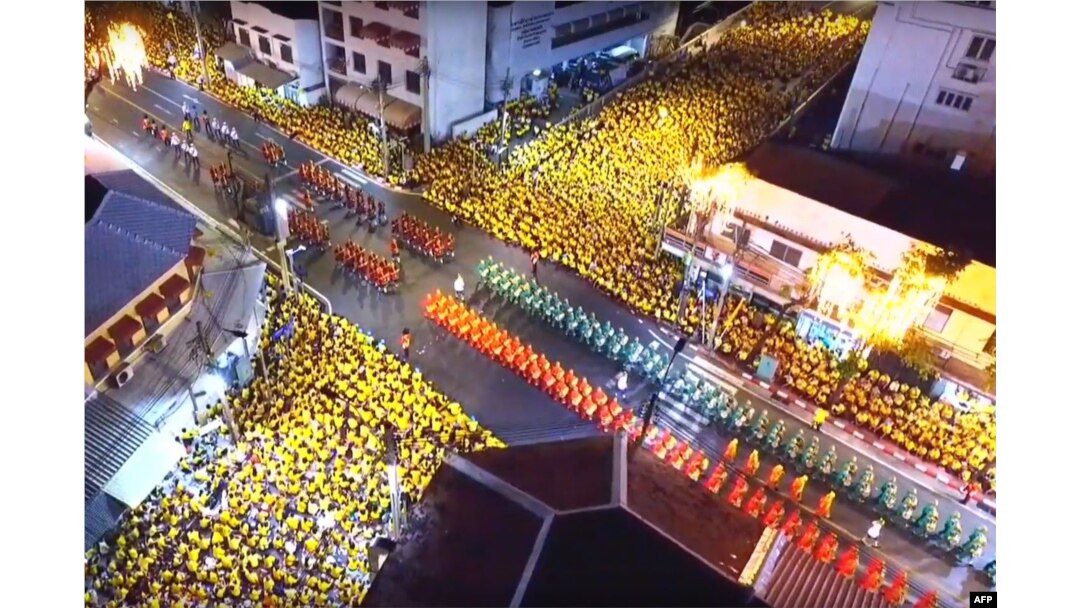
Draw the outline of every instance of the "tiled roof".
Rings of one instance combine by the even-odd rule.
[[[85,264],[84,291],[85,300],[84,321],[84,335],[89,335],[175,265],[187,257],[197,218],[181,208],[162,193],[130,171],[99,174],[95,179],[110,190],[104,197],[85,227],[84,240]]]

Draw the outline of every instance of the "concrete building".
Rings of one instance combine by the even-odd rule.
[[[996,2],[935,2],[879,2],[871,29],[832,138],[832,148],[868,152],[908,155],[925,158],[930,162],[985,174],[994,171],[996,144]]]
[[[170,321],[186,316],[198,273],[204,263],[205,251],[194,243],[197,219],[120,162],[96,140],[88,139],[86,157],[84,326],[85,336],[84,381],[90,387],[119,374],[155,336],[166,336],[177,324]],[[123,383],[130,377],[128,373],[119,379]]]
[[[511,98],[545,89],[547,80],[532,76],[569,59],[624,44],[643,52],[650,32],[673,31],[677,14],[676,2],[347,2],[321,1],[319,10],[327,85],[335,101],[376,118],[379,112],[378,94],[373,86],[377,79],[386,85],[383,104],[386,121],[401,132],[422,127],[424,106],[428,108],[429,131],[437,142],[450,136],[454,125],[483,114],[490,104],[503,101],[507,87]],[[424,83],[424,60],[430,75]],[[425,83],[428,90],[426,103],[422,95]]]
[[[325,93],[325,85],[317,9],[313,3],[297,2],[244,2],[233,0],[230,5],[232,15],[230,34],[233,40],[219,49],[217,55],[222,62],[227,77],[243,86],[259,86],[274,90],[284,97],[302,105],[314,105]]]
[[[767,142],[753,151],[745,162],[754,175],[736,203],[734,228],[715,218],[702,235],[708,248],[698,262],[703,269],[717,276],[734,249],[736,231],[748,231],[748,244],[735,273],[735,285],[767,303],[784,304],[795,298],[820,255],[846,236],[873,255],[874,281],[887,282],[909,249],[923,242],[972,252],[974,261],[950,284],[936,308],[929,313],[920,328],[936,351],[942,371],[980,391],[979,375],[994,359],[996,327],[996,282],[993,211],[995,199],[992,180],[974,180],[942,168],[923,168],[821,152],[809,148]],[[810,310],[802,311],[798,330],[812,335],[829,334],[829,341],[846,350],[857,340],[848,326]],[[679,256],[686,251],[687,236],[669,227],[664,249]]]

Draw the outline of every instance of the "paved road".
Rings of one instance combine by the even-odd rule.
[[[456,259],[444,266],[404,254],[403,285],[399,295],[379,295],[340,276],[329,255],[303,251],[298,260],[306,268],[308,281],[332,301],[334,309],[394,345],[403,326],[414,330],[414,362],[449,395],[462,402],[479,421],[513,443],[593,434],[592,428],[521,381],[423,320],[419,303],[424,294],[438,288],[449,292],[454,276],[460,273],[472,287],[475,265],[488,254],[524,273],[528,267],[527,255],[475,229],[454,227],[445,215],[429,207],[416,195],[384,190],[375,183],[265,127],[223,110],[226,120],[239,126],[249,157],[234,156],[234,166],[254,176],[266,172],[257,148],[262,139],[271,138],[285,146],[289,161],[313,160],[384,200],[391,217],[404,210],[455,234],[458,248]],[[211,189],[205,167],[225,159],[225,150],[198,136],[204,170],[196,176],[160,144],[140,136],[136,127],[144,112],[166,121],[179,112],[179,102],[169,100],[157,89],[160,84],[182,87],[183,95],[200,98],[195,90],[150,74],[140,93],[106,84],[90,97],[90,115],[98,135],[177,192],[219,221],[229,221],[232,211]],[[474,294],[473,302],[489,316],[543,352],[598,384],[611,388],[616,367],[507,306],[488,300],[484,294]],[[568,271],[544,265],[540,272],[542,283],[646,342],[655,338],[670,345],[674,340],[651,322],[637,318]],[[942,591],[959,596],[968,589],[985,587],[980,575],[972,575],[970,569],[952,568],[905,534],[886,529],[882,548],[893,562],[916,575],[940,581]],[[330,221],[332,239],[336,244],[350,238],[378,252],[387,252],[388,228],[372,234],[343,217],[343,212],[323,207],[318,215]],[[715,430],[701,428],[674,408],[665,407],[659,417],[692,434],[715,457],[729,439]],[[840,499],[834,509],[834,522],[860,537],[872,514]],[[688,349],[674,369],[691,366],[699,376],[721,377],[734,386],[744,387],[743,381]],[[895,473],[903,494],[913,482],[895,463],[875,463],[878,485]],[[853,452],[851,438],[827,426],[825,434],[836,441],[841,463]],[[286,199],[292,199],[299,184],[296,176],[287,174],[275,181],[275,187]],[[801,423],[788,411],[769,402],[771,418],[783,417],[792,431]],[[957,507],[954,493],[939,496],[942,520]],[[965,530],[970,531],[983,520],[980,512],[963,508]],[[767,405],[754,388],[740,388],[739,399],[751,398],[759,410]],[[630,401],[639,405],[649,396],[648,386],[632,385]],[[924,501],[932,495],[921,474],[914,473]],[[811,485],[805,496],[806,504],[815,505],[821,491]],[[986,522],[992,530],[987,559],[994,554],[992,522]],[[767,471],[773,463],[766,458],[761,469]]]

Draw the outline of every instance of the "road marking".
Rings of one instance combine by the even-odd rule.
[[[884,450],[885,447],[883,443],[877,442],[873,442],[872,445],[876,448],[880,450]]]
[[[951,478],[947,475],[942,473],[939,473],[936,477],[936,479],[942,483],[948,484],[951,482]]]
[[[906,460],[903,454],[899,452],[894,452],[893,455],[894,457],[902,462],[906,462]]]
[[[837,421],[834,421],[833,424],[842,430],[845,429],[845,424],[841,422]]]
[[[776,396],[780,398],[781,399],[785,399],[785,401],[788,397],[788,395],[786,392],[782,391],[777,391]]]
[[[341,173],[356,180],[361,184],[365,184],[369,182],[369,180],[363,176],[357,173],[350,169],[344,168]]]
[[[256,137],[258,137],[267,141],[275,142],[274,138],[266,136],[260,133],[255,133]]]
[[[202,103],[197,99],[192,97],[186,94],[182,94],[183,97],[191,101],[196,104]]]
[[[921,472],[926,473],[928,469],[927,468],[926,466],[920,463],[915,465],[915,468]]]
[[[865,437],[862,434],[856,431],[853,434],[856,438],[861,440]]]
[[[172,111],[164,107],[159,104],[154,104],[154,107],[168,114],[172,115],[173,113]]]
[[[134,136],[139,137],[140,137],[140,133],[137,131],[133,130],[132,133]]]

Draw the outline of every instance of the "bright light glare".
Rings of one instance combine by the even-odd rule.
[[[947,286],[947,278],[940,276],[926,274],[924,252],[919,251],[908,253],[901,265],[894,273],[889,285],[885,288],[872,291],[853,320],[856,331],[872,344],[897,344],[903,341],[911,327],[922,323],[937,305]]]
[[[693,213],[713,217],[716,223],[718,217],[722,228],[726,228],[734,217],[738,196],[749,181],[751,175],[743,163],[729,163],[717,169],[706,170],[700,161],[696,161],[685,173],[684,177],[690,186],[689,202]]]
[[[733,274],[734,269],[732,264],[729,262],[723,265],[720,269],[720,274],[721,278],[725,281],[729,280]]]
[[[111,80],[114,84],[121,75],[134,90],[143,83],[143,70],[148,68],[149,64],[141,30],[130,23],[123,23],[119,25],[109,25],[107,43],[100,48],[91,50],[91,62],[99,66],[103,59]]]
[[[276,198],[274,205],[275,211],[279,214],[283,216],[287,216],[288,210],[288,204],[286,200],[282,198]]]
[[[816,300],[816,309],[823,314],[841,320],[846,320],[857,308],[864,295],[864,287],[868,278],[866,273],[870,260],[870,255],[854,245],[850,240],[830,249],[819,257],[807,276],[811,287],[810,296]]]

